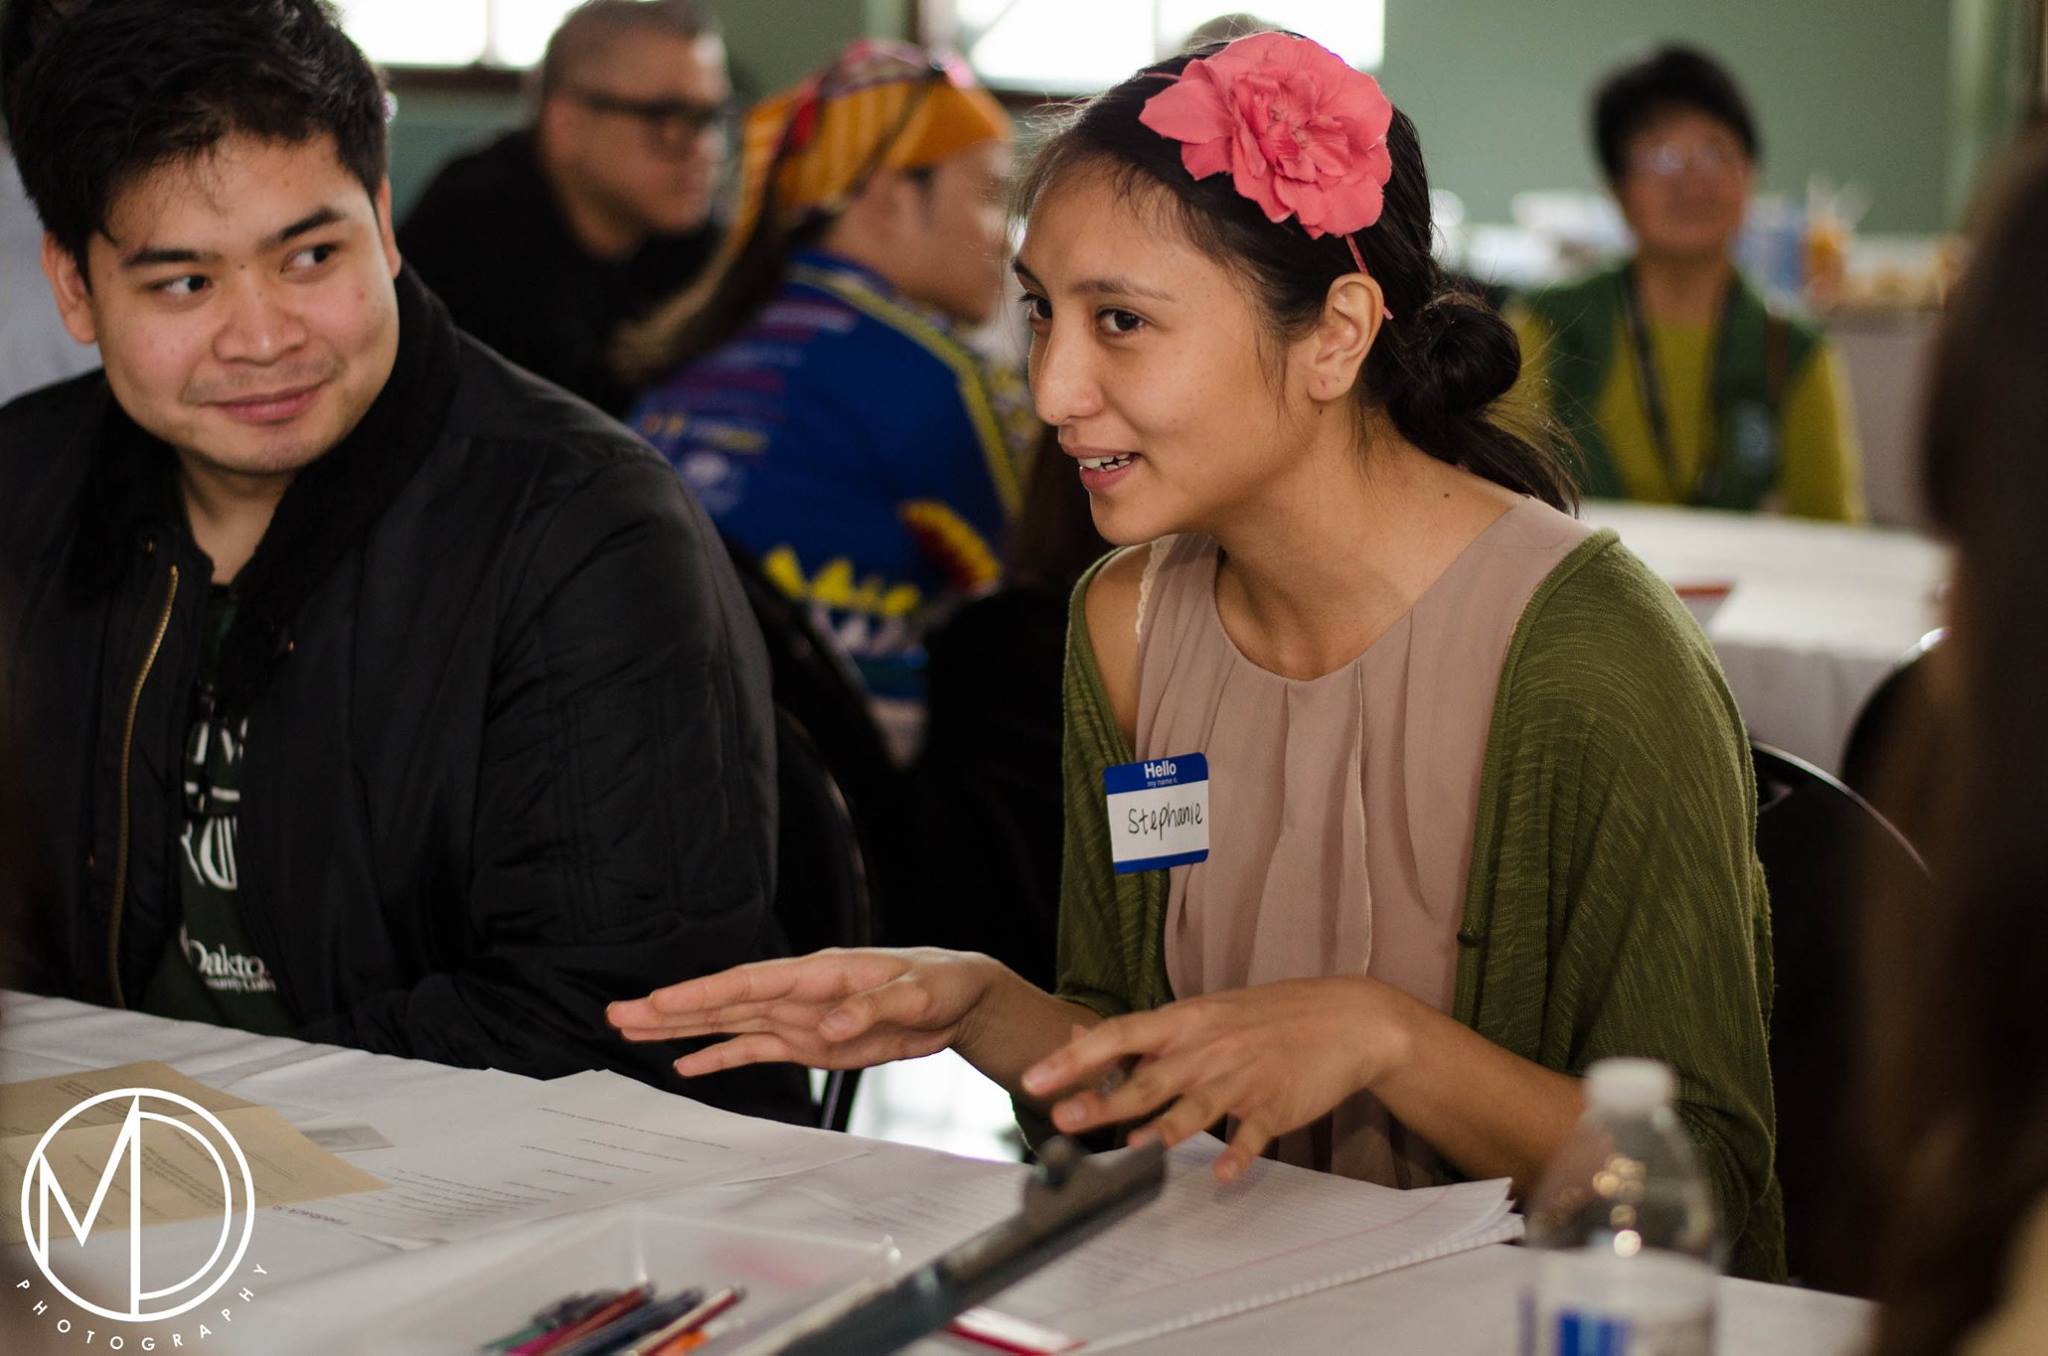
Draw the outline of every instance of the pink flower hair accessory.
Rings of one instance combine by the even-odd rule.
[[[1296,219],[1312,239],[1332,234],[1343,236],[1361,273],[1367,271],[1352,234],[1378,221],[1393,164],[1385,142],[1394,110],[1375,79],[1311,40],[1269,31],[1236,40],[1211,57],[1190,61],[1168,87],[1144,103],[1139,120],[1150,129],[1181,144],[1182,164],[1196,180],[1228,170],[1237,193],[1257,203],[1273,223]]]

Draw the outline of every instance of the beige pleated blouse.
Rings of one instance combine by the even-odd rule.
[[[1591,529],[1534,499],[1523,499],[1480,534],[1398,622],[1348,665],[1312,680],[1292,680],[1261,669],[1243,655],[1225,632],[1214,600],[1219,547],[1201,534],[1165,538],[1150,547],[1139,604],[1140,684],[1136,753],[1141,760],[1204,753],[1210,772],[1210,849],[1207,861],[1170,869],[1164,952],[1173,993],[1180,998],[1287,979],[1366,973],[1448,1013],[1454,1000],[1456,957],[1484,756],[1499,672],[1519,616],[1537,587]],[[1451,1176],[1430,1148],[1392,1119],[1372,1095],[1360,1092],[1319,1122],[1283,1137],[1272,1152],[1285,1161],[1398,1187],[1433,1184]]]

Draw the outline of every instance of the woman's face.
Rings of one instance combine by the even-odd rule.
[[[1615,195],[1643,253],[1667,257],[1692,257],[1727,253],[1740,230],[1753,185],[1754,167],[1738,135],[1726,124],[1698,110],[1679,107],[1654,118],[1624,145],[1622,175],[1615,185]]]
[[[1076,462],[1100,535],[1119,546],[1187,530],[1214,531],[1285,471],[1307,404],[1305,394],[1290,400],[1285,372],[1292,350],[1281,351],[1282,374],[1270,372],[1255,305],[1234,275],[1180,238],[1165,202],[1121,193],[1103,173],[1080,169],[1055,182],[1038,200],[1015,266],[1032,332],[1029,373],[1037,411],[1057,431],[1062,451]]]

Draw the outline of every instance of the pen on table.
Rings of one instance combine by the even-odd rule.
[[[726,1318],[711,1323],[671,1339],[655,1351],[651,1356],[678,1356],[724,1337],[742,1326],[737,1318]]]
[[[579,1321],[618,1296],[617,1290],[604,1290],[570,1295],[536,1312],[521,1329],[481,1344],[479,1350],[488,1353],[507,1353],[545,1336],[571,1323]]]
[[[593,1332],[646,1303],[652,1295],[651,1287],[643,1285],[628,1290],[584,1317],[562,1326],[514,1349],[507,1356],[542,1356]]]
[[[666,1299],[651,1302],[565,1344],[549,1349],[548,1356],[615,1356],[650,1332],[666,1326],[677,1317],[700,1306],[703,1297],[702,1290],[684,1290]]]
[[[726,1288],[713,1294],[666,1326],[641,1338],[631,1346],[620,1352],[617,1356],[654,1356],[678,1338],[694,1333],[714,1318],[730,1309],[744,1297],[744,1289]]]

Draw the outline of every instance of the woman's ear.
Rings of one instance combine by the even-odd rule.
[[[1339,277],[1331,284],[1316,328],[1307,341],[1307,393],[1313,401],[1328,402],[1348,398],[1355,385],[1364,362],[1375,343],[1385,316],[1384,296],[1377,282],[1368,273],[1354,272]]]

